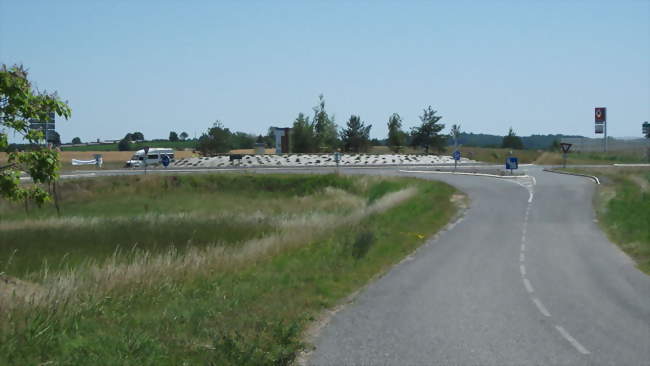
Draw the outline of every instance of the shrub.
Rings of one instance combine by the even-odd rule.
[[[363,231],[358,233],[352,246],[352,255],[356,260],[363,258],[368,252],[375,241],[375,234],[371,231]]]

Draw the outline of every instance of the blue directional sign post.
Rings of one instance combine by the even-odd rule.
[[[513,170],[518,169],[518,158],[516,157],[508,157],[506,160],[506,169],[511,171],[511,174],[513,174]]]
[[[170,159],[168,155],[163,154],[161,157],[161,162],[164,167],[167,168],[170,163]]]
[[[454,171],[456,171],[457,167],[458,160],[459,162],[461,158],[461,153],[459,150],[455,150],[452,155],[452,156],[454,160]]]

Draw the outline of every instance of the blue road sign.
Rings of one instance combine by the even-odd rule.
[[[167,167],[170,163],[170,159],[168,155],[162,155],[161,160],[162,165],[165,167]]]
[[[516,157],[508,157],[506,160],[506,169],[511,170],[518,169],[518,158]]]
[[[459,161],[461,158],[461,152],[457,150],[455,150],[452,155],[454,159],[454,160]]]

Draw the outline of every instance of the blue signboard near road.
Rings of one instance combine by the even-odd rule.
[[[457,150],[455,150],[452,155],[454,160],[459,161],[461,158],[461,152]]]
[[[516,157],[508,157],[506,160],[506,169],[511,170],[518,169],[518,158]]]
[[[161,158],[161,162],[164,167],[167,167],[170,163],[170,159],[168,155],[162,155]]]

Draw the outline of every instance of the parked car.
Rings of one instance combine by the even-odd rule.
[[[144,149],[139,150],[132,156],[130,160],[126,161],[125,167],[141,167],[145,165],[145,161],[147,166],[155,166],[161,164],[161,160],[163,156],[167,156],[172,163],[174,160],[174,150],[170,148],[150,148],[146,155]]]

